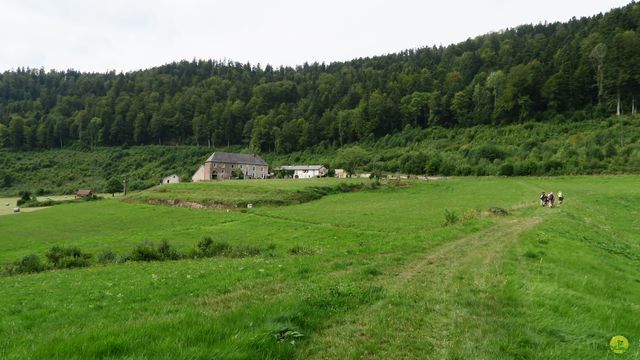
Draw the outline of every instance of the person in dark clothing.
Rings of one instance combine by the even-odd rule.
[[[541,192],[540,197],[540,205],[544,207],[545,206],[547,205],[547,196],[545,192]]]
[[[553,208],[555,199],[555,196],[552,191],[551,193],[549,193],[548,197],[547,197],[550,209],[551,208]]]

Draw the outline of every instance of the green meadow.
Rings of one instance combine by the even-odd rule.
[[[156,204],[167,204],[167,201],[178,205],[184,202],[192,202],[207,207],[230,208],[244,207],[248,204],[259,206],[278,206],[296,204],[318,199],[327,194],[352,191],[351,186],[360,186],[370,182],[365,179],[345,179],[339,180],[332,178],[321,178],[308,181],[295,181],[280,179],[273,179],[268,181],[260,180],[248,180],[219,182],[213,188],[210,183],[203,182],[195,183],[181,183],[158,186],[134,194],[126,200],[132,202]]]
[[[389,183],[339,192],[341,180],[235,181],[158,187],[120,199],[59,205],[36,212],[0,215],[0,265],[6,265],[33,253],[42,259],[52,246],[75,246],[94,255],[91,267],[0,277],[0,359],[82,359],[86,358],[169,359],[568,359],[640,358],[640,259],[640,176],[584,176],[580,177],[453,178],[448,180]],[[183,254],[193,250],[204,236],[234,247],[253,247],[262,250],[247,256],[99,264],[96,257],[107,249],[123,257],[139,243],[167,241]],[[566,203],[550,209],[538,206],[539,191],[564,192]],[[624,335],[631,341],[628,353],[614,356],[608,342],[615,335]],[[214,208],[198,209],[166,206],[166,200],[195,201]],[[251,209],[238,207],[249,202],[257,205]]]

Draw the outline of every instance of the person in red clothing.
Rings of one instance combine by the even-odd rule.
[[[545,206],[547,205],[547,196],[545,192],[541,192],[540,197],[540,205],[544,207]]]

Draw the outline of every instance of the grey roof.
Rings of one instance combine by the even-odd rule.
[[[285,170],[289,171],[304,170],[319,170],[323,168],[325,166],[321,165],[295,165],[291,166],[281,166],[274,170]]]
[[[227,163],[238,164],[255,165],[268,166],[268,164],[261,158],[258,155],[252,154],[226,153],[224,152],[214,152],[205,162],[212,162]]]

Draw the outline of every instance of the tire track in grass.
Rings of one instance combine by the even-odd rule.
[[[500,354],[487,354],[485,348],[496,341],[489,336],[497,330],[492,327],[494,318],[500,317],[501,300],[496,298],[499,289],[505,286],[507,280],[501,270],[501,265],[508,248],[517,241],[520,235],[540,223],[541,217],[504,219],[492,227],[437,247],[388,276],[379,277],[378,283],[388,292],[386,298],[351,315],[341,324],[327,329],[313,339],[303,351],[301,358],[370,358],[393,359],[435,358],[490,358]]]

